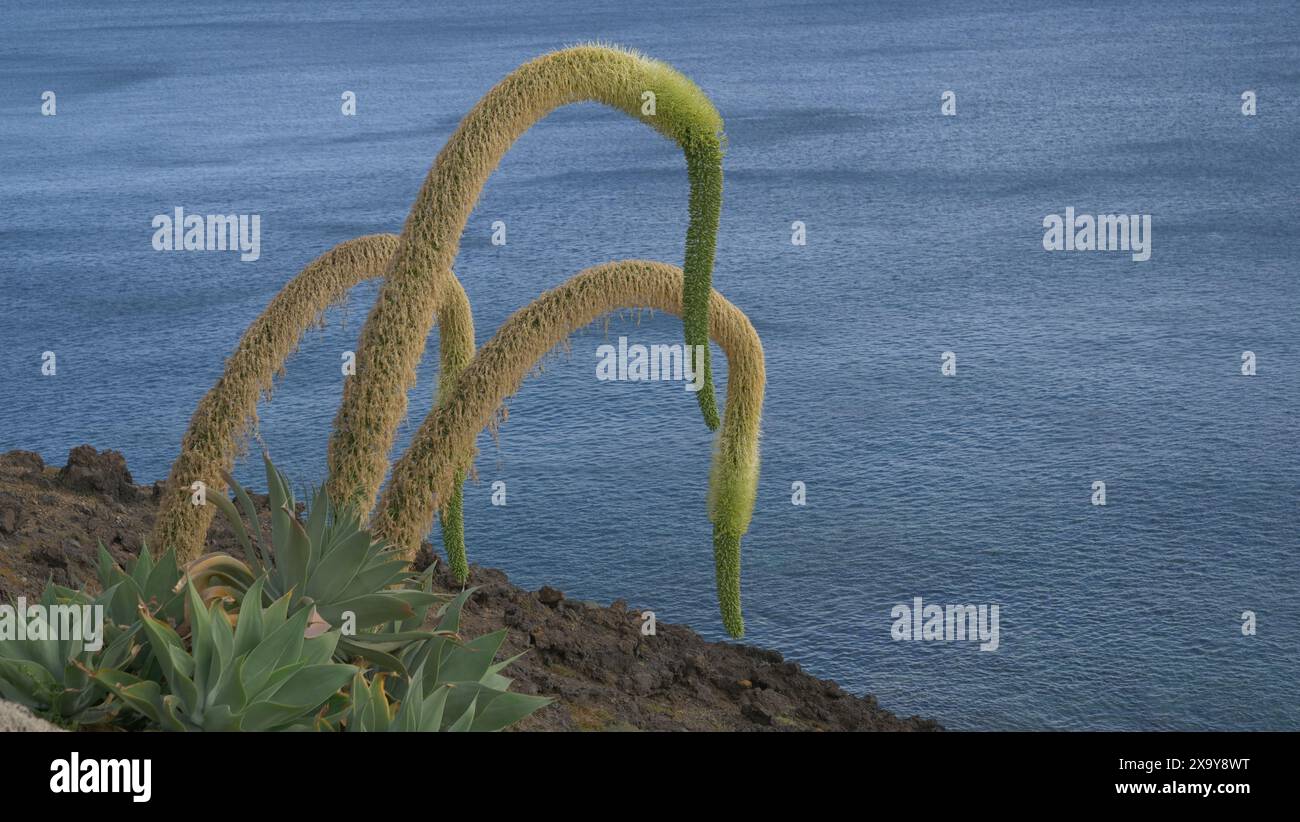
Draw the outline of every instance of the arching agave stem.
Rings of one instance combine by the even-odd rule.
[[[520,66],[486,94],[466,116],[438,156],[410,212],[376,304],[364,326],[358,350],[358,378],[348,383],[336,418],[329,456],[331,498],[369,512],[383,481],[395,433],[406,412],[406,392],[413,380],[434,315],[445,296],[461,235],[486,181],[516,139],[554,108],[580,101],[598,101],[627,113],[676,141],[685,153],[691,188],[682,300],[686,343],[706,346],[714,247],[721,205],[722,120],[706,96],[687,78],[665,64],[625,50],[585,45],[552,53]],[[708,367],[698,399],[707,424],[715,429],[719,421]]]
[[[442,505],[444,541],[453,570],[463,580],[468,572],[463,541],[461,484],[473,461],[475,437],[540,356],[572,330],[622,306],[654,307],[681,315],[687,344],[705,348],[699,405],[710,430],[719,424],[708,356],[710,335],[725,349],[731,362],[726,414],[714,453],[709,500],[720,602],[725,625],[733,635],[741,635],[739,550],[753,507],[758,466],[758,429],[764,381],[761,345],[747,319],[710,287],[722,190],[722,120],[699,88],[669,66],[627,51],[589,45],[557,52],[525,64],[492,89],[471,111],[438,156],[398,238],[382,234],[345,243],[321,256],[290,282],[246,332],[220,380],[199,403],[169,477],[153,537],[155,551],[174,546],[182,562],[199,555],[213,509],[189,504],[190,484],[200,479],[216,494],[224,491],[223,473],[232,467],[238,439],[306,328],[359,282],[382,275],[385,283],[361,333],[356,376],[346,382],[329,449],[331,499],[366,515],[386,474],[388,453],[406,409],[406,397],[434,320],[441,326],[442,365],[437,402],[411,449],[397,465],[376,524],[413,552]],[[590,269],[517,314],[497,336],[489,356],[475,355],[472,319],[465,293],[451,271],[460,237],[486,180],[518,136],[556,107],[584,100],[605,103],[641,120],[680,144],[686,158],[691,195],[683,270],[651,262],[614,263]]]
[[[318,322],[325,309],[342,300],[355,285],[382,275],[399,242],[395,235],[370,235],[343,243],[317,258],[284,287],[246,331],[216,384],[209,390],[196,409],[166,483],[149,545],[157,553],[175,547],[179,561],[185,563],[200,555],[214,510],[213,506],[191,504],[191,484],[202,481],[210,493],[224,493],[223,473],[232,469],[240,438],[256,417],[258,399],[269,393],[288,356],[296,349],[304,332]],[[454,276],[439,312],[441,358],[440,393],[474,354],[474,334],[469,302]],[[453,539],[464,532],[459,522],[444,516],[444,540],[449,530]],[[449,496],[448,509],[458,508],[459,492]]]
[[[676,267],[649,261],[623,261],[600,265],[586,270],[512,315],[462,372],[451,395],[444,394],[418,430],[407,453],[397,462],[375,515],[373,529],[412,556],[432,524],[435,507],[456,487],[463,462],[459,455],[472,452],[477,435],[490,422],[499,404],[515,392],[540,358],[575,331],[617,308],[646,307],[682,315],[684,274]],[[714,526],[714,548],[719,603],[725,627],[735,637],[743,634],[740,594],[740,538],[748,528],[756,493],[759,462],[759,427],[765,380],[764,360],[760,340],[744,314],[715,291],[710,293],[709,333],[727,354],[729,375],[724,419],[714,448],[708,509]],[[449,559],[463,581],[463,556]]]

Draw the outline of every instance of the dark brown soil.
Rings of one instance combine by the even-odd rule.
[[[933,719],[899,718],[878,706],[873,696],[857,697],[832,682],[813,678],[779,653],[741,644],[707,642],[687,627],[658,622],[654,636],[642,636],[640,614],[619,600],[608,607],[570,600],[557,590],[526,591],[510,583],[502,571],[473,566],[470,584],[479,587],[466,608],[464,634],[473,636],[508,627],[507,653],[529,652],[506,671],[520,691],[556,697],[557,701],[522,723],[525,730],[939,730]],[[33,452],[13,451],[0,455],[0,600],[37,595],[47,579],[69,586],[94,585],[97,547],[100,540],[121,563],[137,554],[154,521],[159,486],[136,486],[120,453],[78,446],[64,468],[49,467]],[[209,549],[239,554],[232,535],[219,516],[209,535]],[[436,579],[448,591],[459,587],[440,564]],[[428,546],[420,554],[425,565],[434,560]]]

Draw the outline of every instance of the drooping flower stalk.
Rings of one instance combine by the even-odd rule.
[[[661,263],[637,260],[608,263],[588,269],[511,316],[461,373],[451,394],[440,396],[438,404],[425,419],[404,456],[396,464],[372,522],[374,531],[412,555],[431,526],[437,505],[457,488],[462,454],[472,451],[478,433],[490,423],[502,402],[514,393],[539,360],[576,330],[619,308],[646,307],[679,315],[683,312],[681,269]],[[740,599],[740,537],[746,532],[755,501],[759,463],[758,442],[765,373],[761,342],[745,315],[715,291],[711,292],[710,335],[728,356],[727,396],[722,427],[716,438],[710,481],[709,512],[713,524],[717,588],[724,625],[736,637],[743,633]],[[463,582],[467,562],[463,556],[448,558]]]
[[[444,543],[453,572],[463,581],[469,573],[463,539],[461,486],[475,456],[475,438],[540,357],[572,331],[619,307],[652,307],[682,316],[686,345],[702,347],[704,356],[698,402],[709,429],[719,425],[708,354],[710,336],[724,349],[730,361],[726,411],[714,450],[709,493],[719,600],[725,626],[736,637],[743,633],[740,605],[740,539],[748,527],[756,493],[759,425],[764,385],[763,356],[756,333],[742,313],[711,289],[711,278],[721,201],[722,120],[696,85],[665,64],[619,49],[586,45],[542,56],[511,73],[475,106],[439,154],[398,237],[377,235],[344,243],[317,259],[283,289],[245,334],[220,379],[199,404],[169,477],[152,541],[155,552],[174,546],[183,563],[200,554],[213,508],[190,505],[190,484],[202,480],[212,493],[224,493],[223,473],[232,467],[238,440],[305,330],[361,280],[385,278],[357,348],[357,371],[346,381],[330,444],[328,489],[331,500],[366,517],[380,491],[397,427],[406,414],[406,397],[434,321],[440,326],[441,364],[437,400],[410,449],[399,462],[376,517],[376,530],[413,552],[441,508]],[[597,101],[622,110],[676,141],[684,152],[690,184],[689,216],[683,269],[647,261],[611,263],[589,269],[514,315],[484,351],[475,355],[472,317],[465,293],[452,271],[460,237],[486,180],[516,139],[552,109],[577,101]]]

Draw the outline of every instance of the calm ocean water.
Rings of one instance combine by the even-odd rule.
[[[258,0],[211,11],[168,4],[13,4],[0,31],[0,449],[33,448],[57,464],[80,442],[123,450],[138,482],[164,477],[191,413],[246,327],[302,265],[344,239],[399,228],[433,157],[471,105],[514,66],[546,50],[593,39],[631,46],[675,64],[712,96],[727,122],[726,190],[715,283],[758,327],[768,359],[762,487],[743,561],[748,641],[775,648],[899,713],[931,715],[952,728],[1300,729],[1300,456],[1296,436],[1300,316],[1300,18],[1293,1],[1067,5],[1037,3],[778,3],[727,9],[557,2],[530,5],[393,2],[354,7]],[[606,602],[621,597],[719,639],[704,495],[711,438],[681,385],[595,382],[599,328],[577,335],[514,400],[498,446],[487,435],[465,511],[471,560],[505,569],[516,582]],[[524,136],[492,178],[467,229],[457,266],[483,342],[511,312],[588,265],[631,256],[681,263],[688,186],[681,156],[670,143],[616,112],[588,104],[557,111]],[[362,286],[305,341],[260,421],[275,460],[301,484],[322,480],[328,431],[340,397],[339,352],[351,348],[377,289]],[[1153,214],[1153,257],[1143,264],[1121,254],[1043,252],[1041,220],[1065,210]],[[195,213],[260,213],[262,257],[152,251],[150,219],[180,206]],[[891,641],[891,607],[917,596],[936,603],[998,603],[1002,647]],[[625,319],[609,329],[647,343],[679,341],[675,318]],[[431,339],[399,450],[430,407],[438,357]],[[508,507],[490,506],[490,482],[508,481]],[[38,116],[44,89],[58,93],[57,117]],[[1258,92],[1259,116],[1240,115],[1242,90]],[[957,117],[939,116],[940,92],[957,92]],[[943,350],[958,352],[957,378],[939,375]],[[342,90],[357,92],[358,117],[340,116]],[[44,350],[58,353],[58,377],[40,376]],[[495,219],[509,224],[508,246],[488,242]],[[1107,482],[1108,506],[1090,505],[1092,481]],[[1257,353],[1258,375],[1239,375],[1242,351]],[[791,221],[807,223],[808,246],[790,244]],[[790,505],[791,482],[807,483],[807,507]],[[1258,636],[1241,635],[1242,611],[1257,613]],[[245,461],[239,477],[261,486],[260,468]]]

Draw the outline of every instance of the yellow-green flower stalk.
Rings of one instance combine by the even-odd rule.
[[[459,376],[472,360],[475,353],[475,336],[471,307],[466,294],[459,281],[453,275],[452,286],[438,312],[440,351],[440,368],[437,392],[437,404],[441,403],[451,395]],[[463,490],[466,474],[472,466],[476,451],[472,444],[470,449],[460,455],[461,461],[456,472],[453,491],[444,497],[446,501],[440,512],[441,529],[444,548],[452,569],[460,580],[468,575],[468,567],[465,563],[466,550],[464,542],[463,503]]]
[[[319,324],[325,309],[341,301],[355,285],[382,275],[399,243],[395,235],[371,235],[342,243],[312,262],[283,288],[246,331],[221,376],[197,406],[165,485],[150,544],[155,553],[175,548],[179,562],[189,562],[200,555],[215,507],[192,504],[193,483],[203,482],[206,493],[225,493],[224,474],[232,469],[242,435],[256,421],[258,398],[270,396],[274,381],[307,329]],[[474,334],[469,302],[454,276],[439,311],[441,358],[440,394],[474,354]],[[444,516],[444,532],[450,530],[453,539],[463,532],[460,523]],[[458,508],[459,494],[451,494],[446,505]]]
[[[502,402],[514,393],[541,358],[575,331],[620,308],[648,307],[680,316],[683,312],[683,271],[663,263],[634,260],[603,264],[586,270],[512,315],[461,373],[451,394],[444,394],[416,433],[406,454],[397,462],[372,523],[374,531],[412,555],[431,526],[436,506],[458,487],[464,454],[472,452],[478,433],[491,422]],[[710,291],[709,333],[728,357],[728,381],[724,420],[716,438],[710,479],[709,514],[713,523],[717,589],[724,625],[733,636],[743,635],[740,595],[740,537],[747,531],[754,504],[759,466],[759,428],[765,380],[764,360],[760,340],[746,316],[717,292]],[[448,558],[463,582],[467,562],[463,556]]]
[[[329,453],[330,498],[369,512],[383,481],[396,431],[406,412],[406,392],[413,382],[428,333],[449,286],[461,235],[485,182],[517,138],[554,108],[581,101],[601,102],[637,118],[678,143],[685,153],[691,188],[682,295],[686,343],[707,347],[711,278],[721,198],[722,120],[706,96],[687,78],[664,63],[628,51],[601,46],[582,46],[549,53],[518,68],[487,93],[465,118],[439,154],[411,210],[376,303],[363,328],[358,350],[358,379],[348,382],[336,420]],[[707,358],[703,386],[697,395],[707,425],[716,429],[718,418]]]
[[[708,358],[710,336],[725,350],[730,362],[726,411],[714,450],[709,496],[720,607],[727,630],[738,637],[743,631],[740,607],[740,539],[748,527],[756,493],[759,422],[764,386],[763,349],[745,315],[712,290],[711,279],[721,201],[722,120],[705,95],[687,78],[666,65],[631,52],[600,46],[582,46],[545,55],[513,71],[474,107],[439,154],[409,214],[401,236],[375,235],[344,243],[317,259],[289,283],[247,330],[221,378],[198,405],[167,483],[151,543],[157,552],[174,546],[181,563],[200,554],[213,508],[191,505],[191,484],[202,481],[211,493],[222,493],[242,435],[303,332],[358,283],[381,275],[385,279],[357,346],[357,372],[346,381],[329,448],[328,494],[337,506],[353,507],[362,518],[371,510],[388,468],[388,457],[430,329],[440,325],[441,363],[437,402],[405,456],[398,463],[376,516],[375,529],[413,553],[441,507],[444,542],[452,569],[462,581],[468,573],[463,537],[461,485],[474,460],[476,436],[542,355],[572,331],[619,307],[652,307],[682,316],[687,346],[702,346],[704,357],[698,401],[710,430],[720,425]],[[645,261],[610,263],[590,269],[516,313],[484,350],[475,355],[472,317],[466,294],[452,272],[461,234],[487,179],[516,139],[552,109],[578,101],[598,101],[638,118],[678,143],[684,152],[690,184],[689,217],[683,268]]]

